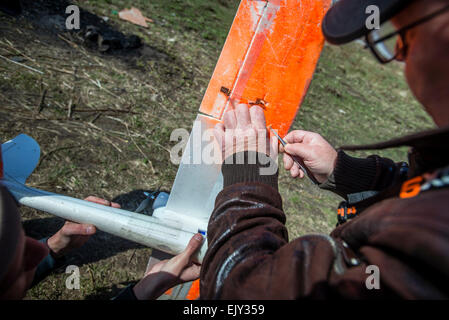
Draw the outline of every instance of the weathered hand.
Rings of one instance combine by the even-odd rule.
[[[156,298],[175,285],[190,281],[196,280],[200,274],[201,266],[191,261],[196,251],[201,247],[203,240],[202,234],[196,233],[191,239],[183,252],[169,260],[163,260],[153,266],[138,283],[134,286],[133,290],[136,296],[140,300],[154,299]]]
[[[163,260],[156,264],[148,271],[146,275],[148,275],[159,272],[166,272],[178,277],[181,283],[194,280],[198,278],[200,273],[200,265],[196,264],[191,261],[194,254],[201,246],[203,241],[203,237],[199,232],[192,237],[187,246],[185,250],[180,254],[174,257],[169,260]]]
[[[224,114],[224,123],[217,124],[214,131],[215,136],[222,149],[223,160],[236,153],[244,151],[255,151],[266,154],[276,160],[278,153],[277,141],[273,139],[271,143],[274,144],[270,146],[270,142],[269,134],[266,128],[265,116],[262,108],[258,106],[252,106],[251,108],[245,104],[238,104],[235,109],[231,109]]]
[[[290,155],[301,157],[307,167],[318,181],[321,183],[325,182],[334,170],[337,157],[337,152],[322,136],[316,133],[300,130],[296,130],[287,134],[287,136],[283,139],[288,143],[285,148],[285,152],[283,158],[285,169],[290,171],[292,177],[295,178],[297,177],[304,178],[304,173],[294,161]],[[284,148],[280,145],[280,152],[284,152]]]
[[[60,256],[65,254],[70,251],[78,248],[85,244],[91,235],[95,234],[96,230],[95,226],[88,224],[80,224],[70,221],[66,221],[64,225],[58,232],[48,239],[47,244],[50,249],[52,254],[56,256]],[[120,205],[94,196],[89,196],[84,200],[107,206],[110,206],[116,208],[120,208]]]

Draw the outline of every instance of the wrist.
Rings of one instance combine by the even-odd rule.
[[[246,151],[244,152],[236,153],[226,159],[222,165],[222,172],[224,180],[224,187],[238,183],[259,182],[267,184],[276,189],[278,188],[278,169],[276,161],[265,154],[254,151]]]
[[[326,173],[322,174],[318,174],[317,173],[316,178],[321,185],[330,179],[333,179],[333,174],[337,164],[338,154],[336,150],[334,148],[332,154],[332,155],[330,158],[331,161],[328,162],[331,163],[331,164]]]
[[[148,275],[139,281],[132,289],[135,295],[138,300],[151,300],[156,299],[161,296],[165,292],[179,283],[179,279],[176,277],[166,272],[159,272]]]

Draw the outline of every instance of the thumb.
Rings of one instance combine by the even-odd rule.
[[[70,224],[63,225],[65,226],[61,230],[63,234],[67,236],[80,235],[93,235],[96,231],[96,230],[95,226],[88,224],[84,224],[70,223]]]
[[[189,258],[201,247],[203,240],[202,234],[198,233],[191,238],[185,250],[184,251],[185,254],[189,256]]]
[[[284,148],[287,153],[294,156],[298,156],[303,159],[306,160],[306,159],[310,159],[312,155],[312,151],[310,147],[304,144],[300,143],[294,143],[292,144],[287,144]]]

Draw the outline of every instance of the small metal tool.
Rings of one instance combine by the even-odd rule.
[[[312,182],[317,185],[320,184],[313,175],[310,171],[305,165],[302,159],[296,156],[289,154],[292,158],[293,160]],[[271,125],[270,124],[269,128],[274,135],[276,136],[279,141],[283,146],[284,148],[287,144],[287,142],[281,138],[277,132],[273,129]]]

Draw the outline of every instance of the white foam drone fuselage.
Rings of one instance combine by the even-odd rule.
[[[175,255],[183,251],[193,235],[198,232],[205,233],[209,216],[212,211],[216,194],[221,190],[220,169],[216,168],[210,172],[211,166],[207,166],[210,170],[204,170],[201,165],[182,164],[189,157],[190,151],[188,147],[185,152],[170,196],[167,205],[156,209],[151,216],[101,205],[83,200],[41,190],[29,187],[25,185],[26,180],[34,170],[39,161],[40,155],[40,147],[34,139],[24,134],[21,134],[15,138],[1,145],[1,152],[3,167],[3,175],[0,181],[11,193],[19,204],[40,210],[74,222],[94,224],[99,230]],[[195,259],[201,262],[207,246],[206,240]],[[188,191],[188,202],[184,198],[184,194]]]

